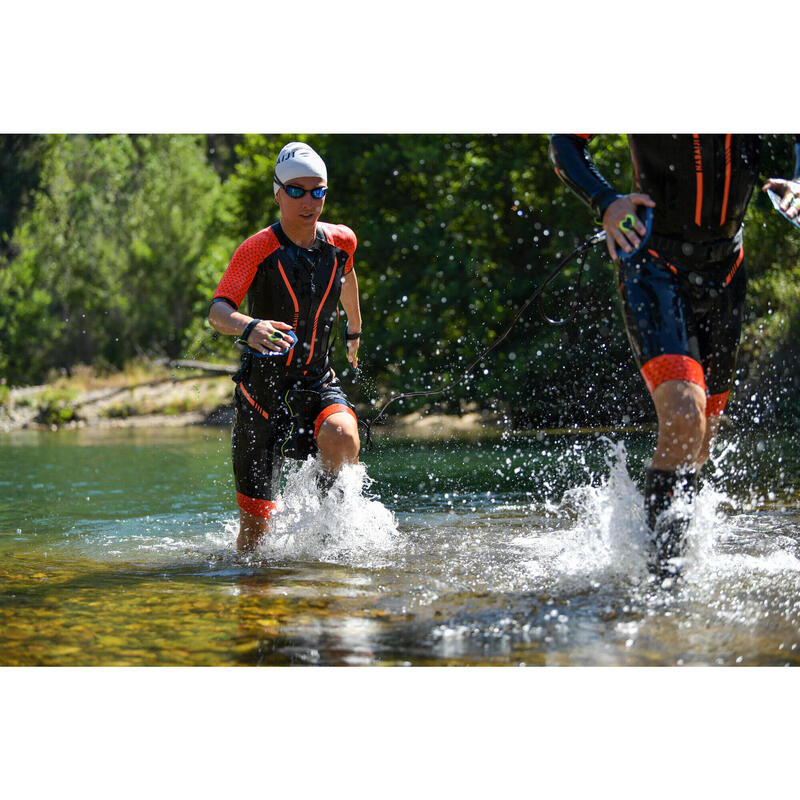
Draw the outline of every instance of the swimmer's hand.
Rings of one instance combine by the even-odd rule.
[[[781,197],[780,206],[780,210],[785,213],[790,220],[797,220],[800,216],[800,182],[775,178],[771,178],[762,186],[762,191],[771,190]]]
[[[284,336],[283,332],[292,330],[291,326],[281,321],[261,320],[251,331],[247,340],[247,345],[252,349],[262,354],[268,351],[278,352],[288,350],[292,344],[291,338]]]
[[[603,229],[605,230],[607,247],[612,260],[617,260],[618,250],[629,253],[640,245],[647,232],[647,228],[638,216],[637,206],[646,206],[654,208],[656,204],[649,195],[641,193],[633,193],[618,198],[607,207],[602,220]]]

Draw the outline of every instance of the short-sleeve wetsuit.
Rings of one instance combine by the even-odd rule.
[[[318,222],[314,247],[306,249],[290,241],[278,222],[247,239],[238,247],[213,296],[212,302],[226,302],[236,310],[247,295],[249,316],[288,323],[299,340],[287,355],[260,357],[246,348],[236,377],[235,414],[232,434],[233,460],[238,505],[243,511],[268,519],[274,509],[284,457],[303,459],[316,451],[316,437],[327,416],[342,411],[356,416],[329,363],[329,353],[343,279],[352,269],[357,240],[353,231],[347,226]]]
[[[733,380],[745,302],[746,280],[742,242],[742,222],[758,175],[760,139],[757,135],[718,134],[628,135],[635,176],[635,191],[646,193],[655,201],[652,235],[642,251],[626,263],[620,261],[618,277],[627,332],[638,366],[651,393],[664,381],[676,379],[694,382],[707,392],[707,416],[722,414]],[[609,205],[621,196],[596,169],[587,147],[592,135],[555,135],[551,137],[550,155],[559,176],[601,219]]]

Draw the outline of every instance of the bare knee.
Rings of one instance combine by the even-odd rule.
[[[317,441],[323,460],[329,468],[336,469],[343,463],[356,463],[360,450],[360,442],[356,422],[348,415],[333,415],[324,422],[318,434]]]
[[[656,388],[653,397],[658,416],[658,442],[652,466],[659,469],[673,469],[693,467],[708,446],[705,390],[698,385],[684,381],[668,381]]]

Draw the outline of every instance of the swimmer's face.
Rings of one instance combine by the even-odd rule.
[[[325,203],[325,197],[319,198],[314,198],[308,190],[299,198],[293,198],[288,195],[285,189],[280,188],[276,197],[280,210],[282,219],[296,226],[313,228],[320,216]],[[307,177],[303,178],[294,178],[286,182],[286,187],[295,186],[307,190],[319,188],[327,185],[325,181],[318,177]]]

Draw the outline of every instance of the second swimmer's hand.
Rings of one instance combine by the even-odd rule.
[[[633,193],[619,198],[609,205],[604,214],[602,221],[603,228],[606,233],[607,248],[612,260],[616,260],[619,249],[627,253],[639,246],[647,231],[646,227],[639,217],[637,211],[638,206],[655,207],[655,203],[649,195],[641,193]],[[629,226],[629,216],[633,221],[633,227]]]
[[[770,178],[762,187],[762,191],[766,191],[770,189],[781,197],[780,207],[790,219],[796,219],[800,214],[800,182],[774,178]]]
[[[283,336],[282,332],[287,331],[292,329],[290,325],[280,321],[266,320],[261,320],[252,330],[249,335],[247,341],[248,346],[257,352],[264,353],[268,351],[274,351],[287,350],[291,345],[291,340]]]

